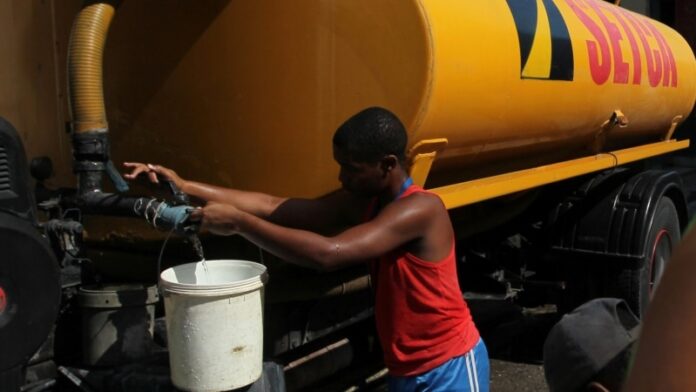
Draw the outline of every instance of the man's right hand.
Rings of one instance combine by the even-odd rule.
[[[178,176],[176,172],[163,166],[136,162],[124,162],[123,166],[131,170],[130,173],[124,174],[124,177],[129,180],[134,180],[141,174],[145,173],[152,183],[159,184],[158,175],[172,182],[178,189],[182,190],[186,182],[185,180]]]

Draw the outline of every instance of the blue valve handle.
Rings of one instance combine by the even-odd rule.
[[[158,174],[157,173],[157,178],[160,183],[166,186],[173,196],[175,205],[186,205],[190,204],[190,200],[188,195],[179,189],[174,182]]]
[[[171,229],[180,234],[190,234],[198,231],[198,225],[195,224],[189,221],[190,214],[195,209],[188,205],[180,205],[172,206],[165,202],[162,202],[157,208],[156,216],[152,216],[153,221],[151,222],[154,226],[166,229]]]
[[[111,160],[107,160],[105,169],[109,177],[114,185],[116,189],[119,193],[124,193],[129,190],[129,186],[121,176]]]

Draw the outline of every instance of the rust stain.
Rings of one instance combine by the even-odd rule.
[[[245,347],[243,346],[236,346],[238,347],[234,347],[232,350],[233,353],[239,352],[243,351]]]

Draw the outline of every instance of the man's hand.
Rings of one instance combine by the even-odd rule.
[[[179,190],[183,190],[186,180],[182,179],[175,171],[160,165],[147,164],[136,162],[125,162],[122,164],[132,172],[124,174],[125,179],[134,180],[141,174],[145,173],[152,183],[159,184],[157,174],[172,182]]]
[[[231,235],[236,234],[239,230],[239,223],[243,216],[243,212],[231,205],[227,204],[213,202],[209,202],[205,207],[192,211],[189,219],[193,222],[199,221],[201,231],[208,231],[213,234],[220,235]]]

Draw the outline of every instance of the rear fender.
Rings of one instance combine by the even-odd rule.
[[[551,247],[556,252],[591,256],[595,259],[614,258],[639,262],[647,255],[648,234],[653,221],[657,204],[662,196],[669,197],[674,203],[679,214],[679,227],[683,228],[687,221],[687,209],[682,180],[679,174],[673,171],[651,170],[637,172],[629,169],[617,169],[599,174],[583,184],[555,206],[550,215],[548,224]]]

